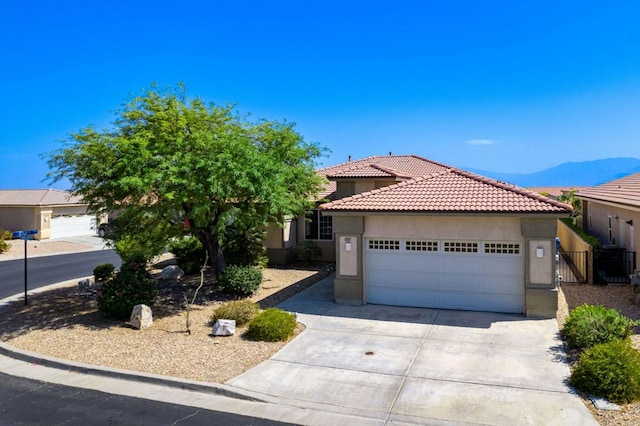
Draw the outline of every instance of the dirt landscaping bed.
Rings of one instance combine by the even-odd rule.
[[[570,311],[579,306],[585,304],[596,305],[600,304],[607,308],[614,308],[627,317],[634,320],[640,320],[640,306],[635,304],[635,294],[631,285],[594,285],[568,284],[564,283],[559,292],[559,306],[557,318],[561,330]],[[600,425],[612,426],[616,425],[625,426],[635,426],[640,424],[640,402],[623,405],[620,411],[597,410],[589,399],[587,395],[580,395],[585,405],[589,408]],[[577,362],[579,354],[575,351],[566,348],[568,359],[571,366]],[[632,336],[633,347],[640,350],[640,335],[636,334]],[[640,333],[640,326],[635,332]]]
[[[204,284],[190,313],[191,334],[186,333],[185,310],[185,296],[191,300],[200,280],[200,276],[190,276],[177,282],[160,282],[157,303],[152,307],[154,318],[153,327],[137,331],[124,322],[105,318],[98,312],[94,294],[79,291],[78,286],[74,285],[40,293],[30,297],[28,306],[21,300],[0,308],[0,339],[7,344],[26,350],[78,362],[202,381],[223,383],[267,359],[284,346],[287,342],[255,342],[243,338],[244,328],[236,329],[236,335],[228,337],[212,337],[212,328],[208,321],[215,307],[229,299],[212,284]],[[327,265],[307,265],[300,264],[285,269],[265,268],[261,288],[250,298],[264,308],[274,306],[331,274]],[[210,276],[205,282],[213,282]],[[297,333],[304,329],[299,325]]]

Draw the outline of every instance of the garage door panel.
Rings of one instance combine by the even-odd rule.
[[[87,215],[79,215],[77,216],[63,216],[53,217],[51,220],[51,233],[50,238],[59,238],[96,234],[96,220],[95,216]]]
[[[400,250],[365,250],[365,281],[367,302],[383,304],[450,309],[494,311],[499,312],[522,313],[524,309],[524,277],[523,258],[521,254],[485,253],[481,251],[482,243],[478,244],[479,252],[469,253],[422,251],[404,251],[404,241],[401,241]]]

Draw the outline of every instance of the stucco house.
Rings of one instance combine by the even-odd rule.
[[[370,157],[318,170],[331,182],[324,195],[329,201],[318,206],[318,210],[311,213],[309,221],[291,220],[296,235],[289,234],[291,242],[310,237],[333,248],[330,253],[337,262],[334,286],[335,301],[346,304],[376,304],[516,313],[539,317],[554,317],[557,309],[554,246],[557,218],[570,216],[570,206],[516,186],[505,184],[414,155],[391,155]]]
[[[640,224],[640,172],[631,175],[596,186],[580,190],[576,195],[582,202],[582,227],[585,232],[598,238],[605,249],[624,252],[625,273],[630,274],[637,265],[636,247],[640,247],[640,235],[634,231],[634,225]]]
[[[87,215],[87,205],[83,203],[81,199],[73,195],[69,192],[55,189],[33,189],[31,190],[0,190],[0,228],[11,231],[36,229],[35,239],[45,239],[94,234],[96,233],[96,215]]]

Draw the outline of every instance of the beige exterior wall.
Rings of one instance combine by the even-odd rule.
[[[43,239],[49,239],[51,235],[51,219],[56,216],[67,215],[82,215],[86,214],[87,206],[75,206],[59,206],[53,207],[49,206],[21,207],[0,207],[0,228],[12,231],[37,229],[38,233],[34,235],[34,239],[40,240]]]
[[[466,239],[493,240],[521,242],[522,238],[520,230],[520,219],[513,217],[487,217],[455,216],[367,216],[364,237],[373,237],[422,238],[426,237],[438,239]]]
[[[583,205],[586,206],[583,219],[585,232],[598,238],[603,245],[611,244],[617,246],[624,247],[629,251],[637,251],[640,246],[640,209],[626,208],[611,204],[599,203],[591,201],[583,202]],[[609,217],[611,217],[611,239],[609,236]],[[633,225],[626,222],[632,221]]]
[[[523,242],[524,253],[525,297],[525,312],[527,316],[551,318],[555,316],[557,309],[557,289],[555,283],[555,238],[557,229],[556,218],[481,217],[461,216],[416,216],[389,215],[385,216],[334,216],[334,227],[337,237],[338,256],[336,277],[334,283],[334,295],[337,303],[352,304],[364,304],[364,266],[363,246],[365,238],[421,238]],[[352,242],[351,252],[345,254],[346,242]]]
[[[579,269],[582,276],[586,278],[588,283],[593,284],[593,269],[587,265],[593,265],[593,247],[587,243],[577,234],[560,220],[557,221],[557,235],[560,239],[560,244],[565,251],[582,252],[588,252],[588,261],[584,263],[582,262],[577,262],[574,266]]]
[[[35,209],[32,207],[0,207],[0,228],[10,231],[24,230],[39,229],[36,222],[36,218]]]

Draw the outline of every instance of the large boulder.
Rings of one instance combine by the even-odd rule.
[[[218,319],[213,326],[213,330],[212,334],[215,336],[230,336],[235,334],[236,322],[235,320],[223,319]]]
[[[130,318],[130,322],[131,326],[135,328],[140,330],[145,329],[149,327],[153,324],[152,312],[149,306],[142,304],[134,306]]]
[[[161,280],[169,280],[171,281],[178,280],[184,277],[185,273],[179,266],[175,265],[169,265],[162,270],[161,275]]]

